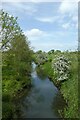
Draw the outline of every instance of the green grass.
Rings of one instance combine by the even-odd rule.
[[[54,64],[55,60],[55,58],[58,58],[56,57],[62,55],[62,54],[66,57],[71,61],[70,70],[70,76],[68,80],[61,83],[60,90],[67,104],[67,107],[64,108],[63,114],[64,116],[62,117],[67,118],[75,118],[75,119],[79,117],[78,114],[78,63],[77,52],[70,52],[72,53],[68,52],[65,52],[61,53],[56,54],[58,53],[56,53],[48,55],[48,59],[52,59]],[[52,68],[52,62],[48,61],[49,62],[46,62],[42,65],[39,67],[43,68],[47,75],[49,76],[56,86],[57,86],[57,84],[55,78],[56,76],[54,72],[54,68]]]
[[[68,118],[78,118],[79,117],[78,114],[78,67],[77,54],[73,53],[71,55],[70,53],[71,65],[71,71],[70,69],[71,75],[68,81],[64,81],[66,82],[62,83],[61,88],[61,92],[63,95],[65,99],[68,104],[67,108],[65,108],[64,113],[65,117]]]

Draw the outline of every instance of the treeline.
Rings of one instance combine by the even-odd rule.
[[[11,118],[11,120],[14,116],[14,113],[16,113],[16,109],[14,104],[14,98],[15,100],[18,96],[19,98],[19,94],[24,88],[28,88],[31,87],[31,71],[32,53],[33,53],[29,46],[29,42],[27,38],[22,31],[18,23],[17,22],[17,18],[15,18],[2,10],[0,10],[0,14],[1,32],[1,36],[0,36],[2,40],[0,44],[1,45],[1,49],[0,50],[2,53],[2,64],[3,62],[2,69],[2,77],[3,75],[2,82],[2,104],[2,117],[6,119]]]

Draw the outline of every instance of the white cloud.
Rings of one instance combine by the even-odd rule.
[[[17,2],[15,3],[20,2],[27,2],[28,1],[29,3],[29,0],[13,0],[15,1],[11,0],[2,0],[2,2],[13,2],[11,3]]]
[[[48,43],[44,42],[40,43],[37,42],[32,44],[36,47],[35,48],[36,51],[42,49],[40,50],[48,51],[52,49],[60,49],[64,47],[62,44],[58,43],[56,43],[52,42],[54,43]]]
[[[24,33],[29,39],[29,40],[33,41],[44,40],[44,41],[48,39],[54,39],[52,38],[56,39],[57,36],[59,36],[63,37],[64,35],[65,34],[61,31],[45,31],[35,28],[31,29],[26,31],[24,31]]]
[[[34,18],[37,20],[41,22],[45,22],[52,23],[56,21],[57,19],[58,21],[59,16],[55,16],[53,17],[40,17]]]
[[[14,2],[32,2],[36,3],[41,2],[59,2],[63,0],[56,0],[58,1],[54,0],[14,0]],[[3,2],[13,2],[13,0],[3,0]]]
[[[78,23],[76,23],[76,27],[78,30]]]
[[[45,32],[35,28],[24,32],[25,34],[26,35],[28,36],[26,37],[33,38],[40,37],[46,34]]]
[[[61,31],[55,31],[51,32],[53,31],[46,32],[48,31],[43,31],[39,29],[33,28],[35,29],[33,29],[26,31],[25,32],[25,36],[26,34],[28,38],[31,42],[31,46],[34,46],[35,50],[34,48],[35,52],[37,50],[43,49],[41,50],[47,51],[53,49],[58,49],[63,50],[72,49],[72,50],[77,48],[77,44],[73,38],[73,42],[71,36],[76,36],[75,32],[74,35],[72,31],[71,33],[68,31],[63,31],[65,30]],[[67,22],[65,26],[69,26],[67,24]],[[66,28],[67,30],[67,27]]]
[[[70,27],[70,23],[66,23],[61,26],[65,29],[71,28]]]
[[[36,2],[34,3],[43,2],[61,2],[63,0],[14,0],[14,2]],[[3,0],[3,2],[13,2],[13,0]],[[73,0],[70,0],[70,1],[71,2],[75,1]],[[80,1],[78,0],[77,0],[76,1]],[[69,0],[66,0],[68,1],[69,1]]]
[[[78,16],[73,16],[72,18],[73,22],[78,22]]]
[[[35,46],[34,49],[35,51],[40,50],[48,51],[52,49],[59,50],[76,50],[78,46],[78,44],[75,44],[75,45],[71,43],[64,43],[64,44],[57,42],[59,43],[53,43],[55,42],[51,43],[47,43],[45,42],[39,43],[37,42],[32,44]]]
[[[16,14],[18,12],[23,12],[25,14],[32,15],[37,11],[36,7],[32,4],[27,3],[27,4],[23,2],[24,3],[20,2],[6,2],[8,3],[3,3],[2,8],[3,6],[4,11],[6,8],[6,10],[11,11],[12,8],[12,11]]]
[[[77,15],[72,17],[73,25],[74,27],[78,29],[78,16]]]
[[[70,14],[75,14],[73,13],[77,12],[78,8],[78,5],[77,0],[73,0],[73,2],[70,2],[70,0],[63,0],[65,1],[61,2],[61,4],[59,8],[59,11],[63,14],[69,13]]]
[[[65,29],[73,28],[77,28],[78,24],[78,0],[73,0],[72,2],[69,0],[63,0],[60,5],[59,8],[58,12],[62,15],[60,16],[63,16],[62,27]],[[67,16],[68,20],[66,22],[68,23],[65,23],[64,19],[65,21]]]

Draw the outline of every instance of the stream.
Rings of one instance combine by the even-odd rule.
[[[55,86],[53,83],[53,82],[50,81],[48,77],[47,77],[43,79],[41,79],[38,75],[36,71],[36,64],[33,63],[33,70],[31,75],[32,77],[32,87],[29,93],[27,94],[29,95],[25,95],[22,100],[21,103],[21,113],[22,118],[60,118],[60,116],[58,112],[58,109],[62,109],[64,101],[59,91]]]

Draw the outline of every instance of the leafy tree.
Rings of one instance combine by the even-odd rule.
[[[3,109],[2,114],[3,112],[3,118],[8,119],[9,117],[11,118],[14,116],[12,116],[14,112],[13,98],[17,96],[15,95],[24,88],[30,87],[31,85],[31,78],[30,80],[31,74],[31,70],[32,54],[32,50],[30,49],[28,40],[21,30],[17,22],[17,18],[15,18],[2,10],[0,14],[1,33],[2,37],[1,35],[2,42],[1,40],[2,45],[1,47],[3,59],[2,75],[3,75],[2,87],[3,95]]]
[[[49,55],[53,53],[54,53],[54,49],[50,50],[48,53]]]
[[[6,78],[8,75],[10,80],[10,76],[14,75],[14,79],[18,79],[16,78],[20,79],[23,77],[20,77],[27,74],[29,77],[31,70],[31,64],[32,60],[31,53],[32,53],[29,47],[29,43],[26,37],[21,30],[22,29],[18,26],[17,19],[16,20],[13,16],[12,18],[8,13],[3,12],[3,10],[1,11],[2,13],[2,18],[4,18],[4,22],[0,21],[2,22],[2,33],[4,33],[3,37],[2,38],[2,49],[6,50],[4,49],[8,46],[7,45],[9,46],[9,50],[8,48],[6,51],[3,51],[3,71],[6,71],[4,72],[3,73],[4,77],[3,77],[4,79],[6,75]],[[13,25],[11,26],[9,26],[9,25],[10,22],[10,25]],[[5,70],[8,69],[8,71]],[[4,24],[5,22],[5,26]],[[11,38],[10,36],[11,34]],[[4,39],[5,38],[7,39]]]
[[[42,50],[39,50],[35,53],[40,54],[42,53]]]
[[[31,61],[32,63],[31,53],[32,53],[30,49],[28,44],[29,44],[27,41],[25,36],[23,35],[18,35],[20,36],[15,36],[14,39],[11,44],[12,46],[11,50],[10,51],[10,52],[13,56],[14,68],[14,70],[15,68],[14,73],[16,70],[17,76],[22,76],[27,74],[28,76],[30,74],[31,70]]]
[[[1,29],[0,27],[1,37],[0,35],[1,39],[2,46],[1,44],[1,49],[4,50],[10,47],[10,43],[13,38],[14,35],[21,34],[22,32],[22,31],[19,26],[17,22],[17,17],[15,18],[12,16],[11,16],[7,13],[2,10],[0,10],[0,23]]]
[[[61,53],[61,51],[59,50],[54,51],[57,53]]]

